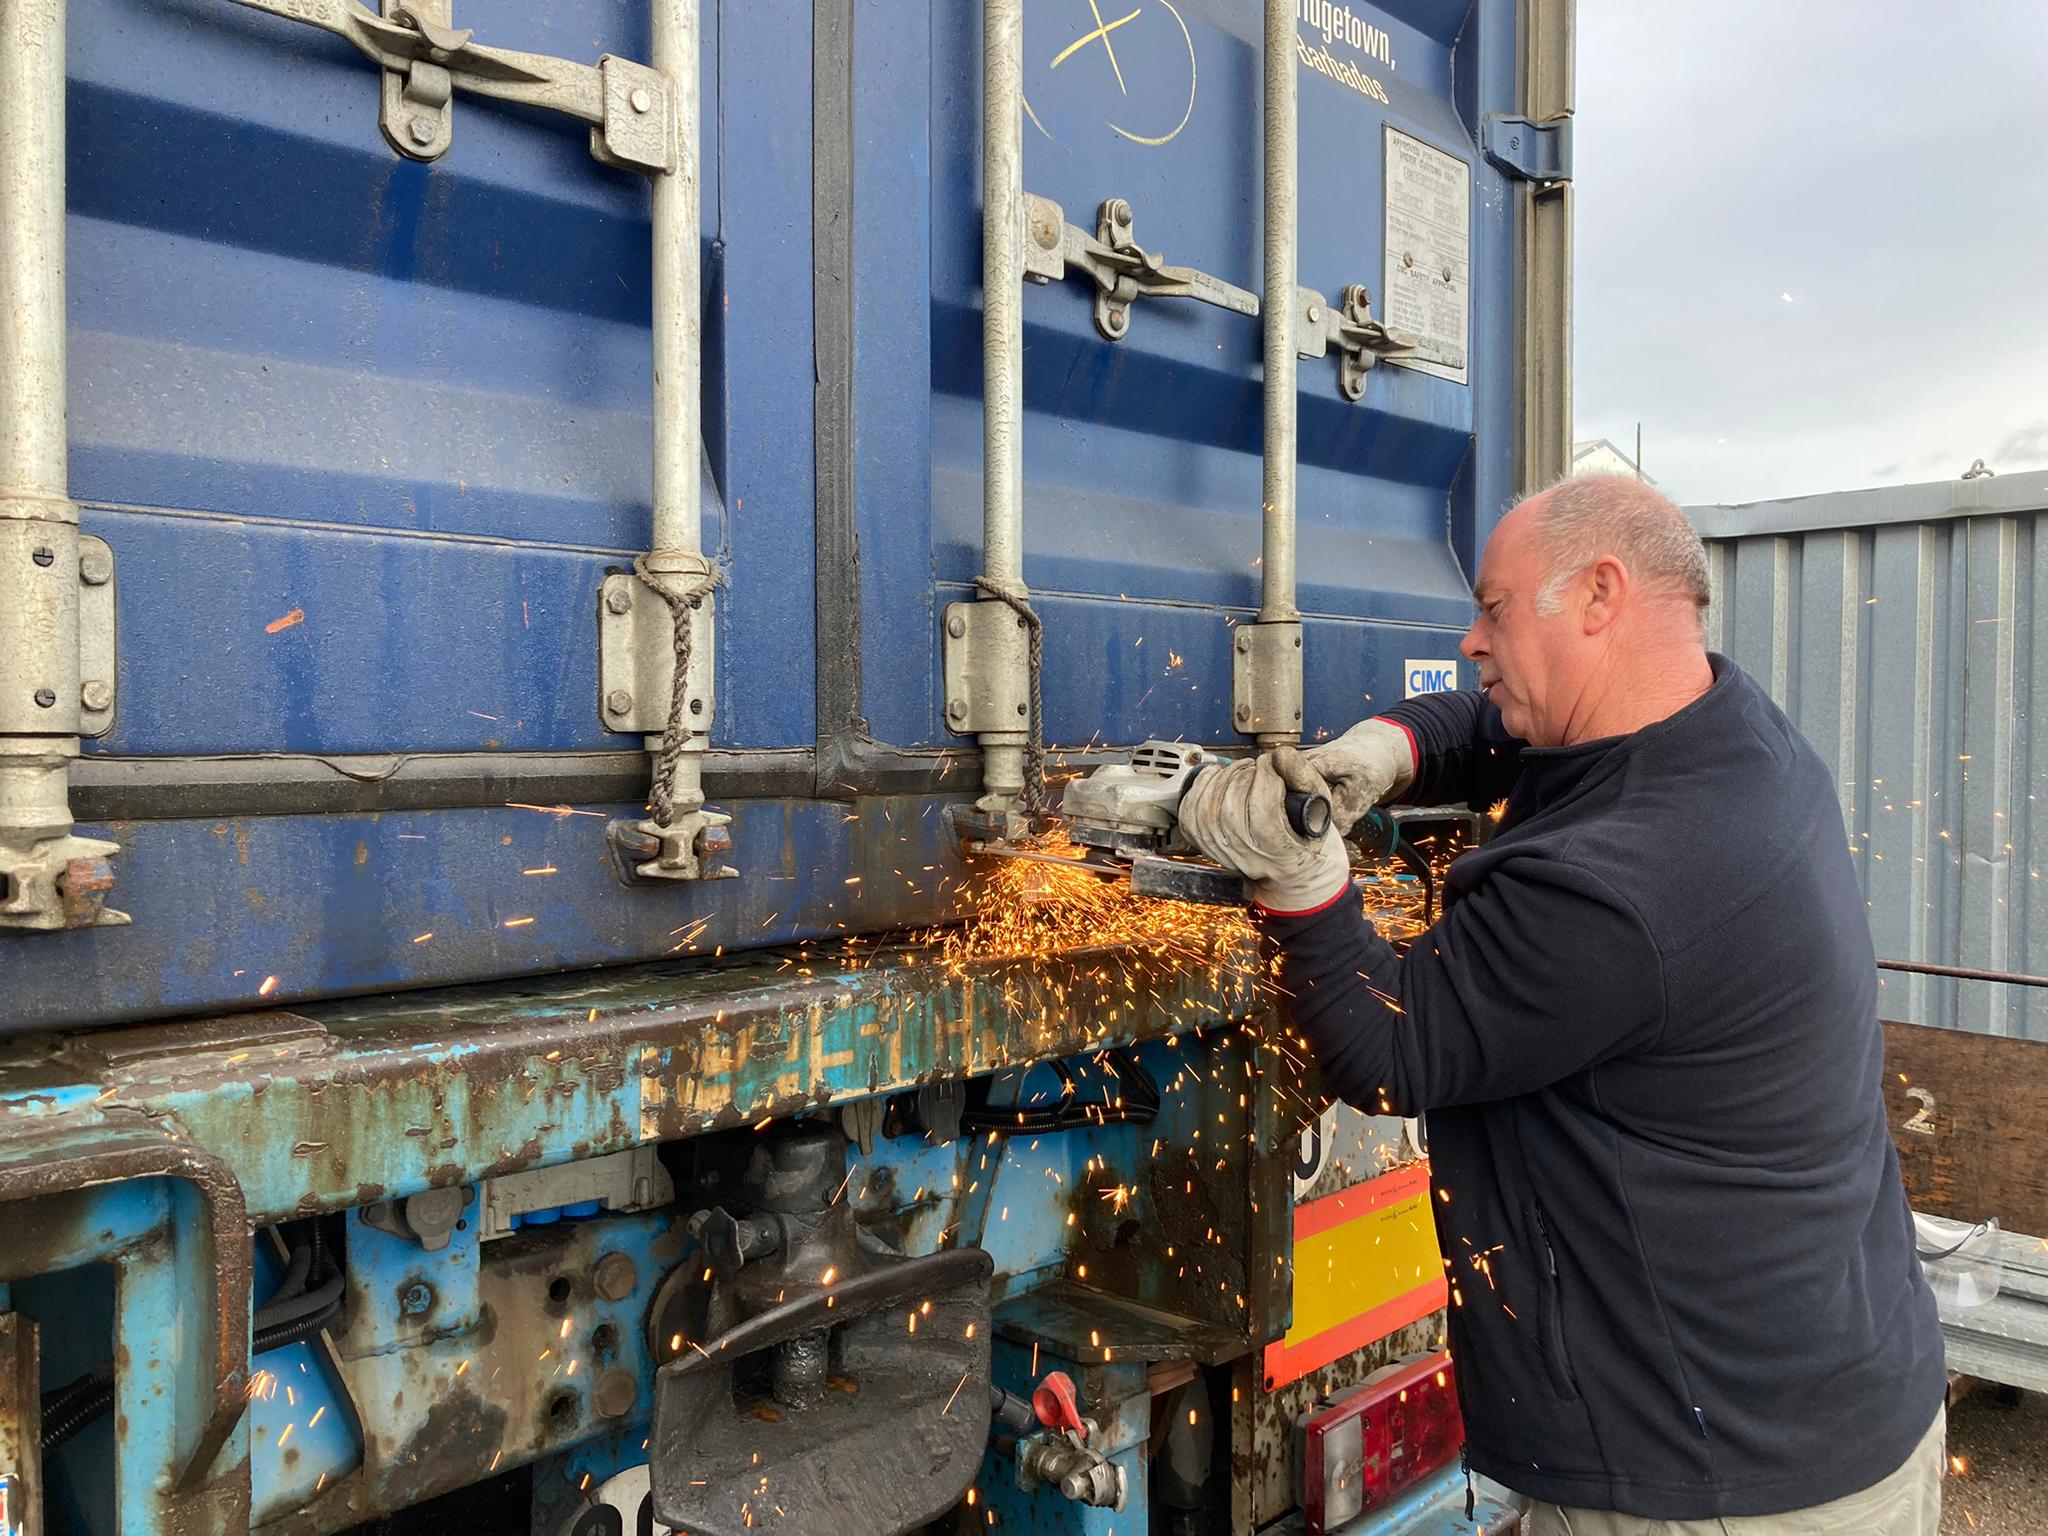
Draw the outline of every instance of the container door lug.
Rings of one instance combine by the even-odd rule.
[[[13,748],[0,752],[0,928],[49,931],[128,924],[130,917],[105,905],[115,880],[111,859],[120,849],[116,842],[76,834],[68,805],[68,774],[78,738],[102,738],[114,726],[117,682],[116,599],[113,550],[103,539],[76,533],[76,523],[0,514],[0,615],[49,616],[48,624],[29,632],[0,630],[0,640],[28,642],[14,654],[29,684],[13,700],[0,699],[0,735],[12,739]]]
[[[1021,742],[1028,725],[1028,674],[1024,662],[1029,640],[1025,621],[1006,605],[995,601],[950,603],[946,608],[943,653],[946,728],[957,734],[1015,733]]]
[[[1382,359],[1401,360],[1415,356],[1419,338],[1389,329],[1371,314],[1372,295],[1366,287],[1355,284],[1344,287],[1339,304],[1333,306],[1317,290],[1299,288],[1296,309],[1297,355],[1303,358],[1321,358],[1336,349],[1339,361],[1339,390],[1345,399],[1355,402],[1364,396],[1366,374]]]
[[[1233,725],[1243,735],[1292,739],[1299,737],[1302,721],[1302,627],[1299,621],[1243,624],[1236,628],[1233,644]]]
[[[1259,296],[1192,268],[1165,265],[1162,254],[1145,250],[1135,240],[1133,211],[1128,201],[1112,197],[1099,205],[1094,236],[1065,221],[1061,204],[1026,193],[1025,198],[1024,276],[1029,280],[1042,283],[1065,279],[1070,264],[1079,268],[1096,286],[1094,313],[1097,330],[1106,340],[1119,341],[1129,333],[1131,303],[1140,298],[1191,298],[1252,317],[1259,313]]]
[[[387,142],[399,154],[415,161],[432,162],[447,152],[452,140],[452,78],[445,62],[469,43],[470,32],[451,29],[451,0],[382,0],[383,17],[418,32],[426,45],[426,55],[401,68],[387,66],[382,73],[380,127]]]

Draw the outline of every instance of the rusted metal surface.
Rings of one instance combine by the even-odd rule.
[[[19,1536],[44,1536],[41,1502],[41,1433],[39,1335],[34,1321],[17,1313],[0,1314],[0,1473],[9,1479],[6,1506],[11,1531]]]
[[[1360,1382],[1380,1368],[1408,1355],[1440,1347],[1445,1331],[1441,1312],[1396,1332],[1339,1361],[1303,1377],[1271,1393],[1249,1391],[1248,1439],[1242,1449],[1233,1441],[1234,1476],[1244,1478],[1250,1487],[1255,1522],[1261,1526],[1288,1513],[1297,1503],[1294,1481],[1296,1419],[1307,1413],[1318,1400]]]
[[[476,988],[403,994],[282,1013],[191,1021],[8,1046],[0,1057],[0,1114],[37,1138],[96,1133],[121,1122],[151,1123],[213,1157],[245,1193],[249,1219],[261,1224],[796,1113],[844,1097],[898,1090],[1252,1016],[1258,1006],[1248,985],[1220,991],[1168,959],[1088,954],[989,965],[964,978],[949,976],[911,950],[847,970],[821,958],[753,954],[724,963],[676,962]]]
[[[247,1383],[250,1228],[309,1213],[354,1208],[830,1105],[1143,1041],[1166,1087],[1159,1125],[1095,1128],[1065,1168],[1089,1194],[1049,1205],[1016,1282],[1055,1279],[1073,1296],[1075,1358],[1085,1359],[1083,1308],[1169,1341],[1144,1353],[1214,1360],[1237,1354],[1285,1318],[1272,1279],[1294,1123],[1258,1093],[1245,1034],[1213,1026],[1261,1014],[1253,987],[1193,974],[1179,961],[1117,951],[1071,954],[948,973],[915,948],[838,965],[800,953],[685,962],[44,1040],[15,1039],[0,1049],[0,1198],[49,1197],[0,1266],[21,1275],[77,1264],[95,1241],[85,1209],[61,1191],[110,1179],[162,1178],[190,1185],[220,1303],[209,1334],[212,1415],[162,1518],[206,1531],[248,1521],[247,1437],[212,1482],[194,1482],[233,1429]],[[365,1405],[363,1461],[276,1528],[293,1536],[317,1536],[563,1450],[618,1422],[623,1383],[597,1401],[597,1384],[622,1369],[638,1378],[655,1363],[641,1322],[675,1262],[608,1266],[604,1299],[590,1278],[611,1246],[597,1229],[559,1228],[567,1259],[523,1234],[476,1251],[470,1291],[396,1235],[351,1223],[351,1302],[337,1357],[351,1398]],[[960,1217],[973,1164],[961,1184],[920,1193],[862,1186],[862,1207],[923,1250]],[[562,1271],[579,1277],[568,1308],[548,1304],[547,1285]],[[145,1433],[162,1437],[178,1417],[137,1407]],[[933,1153],[952,1160],[986,1155],[972,1137]],[[394,1251],[371,1275],[356,1264],[380,1240]],[[593,1337],[601,1318],[612,1330],[569,1362],[559,1351]]]
[[[2030,987],[2048,987],[2048,977],[2025,973],[1890,959],[1879,959],[1876,964],[1879,969],[1911,974]]]
[[[642,1324],[660,1282],[684,1256],[681,1227],[666,1213],[542,1228],[481,1247],[461,1239],[433,1270],[434,1302],[424,1312],[408,1312],[404,1288],[381,1283],[358,1290],[334,1345],[350,1398],[377,1411],[363,1414],[363,1463],[327,1483],[307,1506],[263,1527],[277,1536],[320,1536],[446,1493],[565,1448],[604,1428],[623,1372],[631,1384],[649,1378],[653,1354]],[[648,1256],[631,1288],[614,1297],[599,1293],[595,1277],[620,1244]],[[371,1264],[380,1276],[396,1272],[385,1261],[405,1246],[391,1237],[392,1251]],[[381,1235],[352,1225],[351,1238],[376,1243]],[[466,1293],[453,1277],[467,1272],[474,1284]]]
[[[205,1353],[199,1363],[199,1389],[209,1404],[203,1425],[175,1477],[176,1489],[189,1492],[207,1480],[215,1459],[242,1416],[248,1379],[249,1313],[252,1284],[249,1227],[239,1183],[226,1163],[198,1148],[181,1144],[144,1124],[93,1128],[76,1137],[48,1136],[41,1127],[0,1138],[0,1199],[12,1238],[0,1258],[0,1278],[15,1279],[115,1254],[96,1250],[89,1227],[91,1207],[79,1199],[88,1190],[140,1180],[164,1179],[182,1182],[195,1192],[204,1215],[199,1230],[178,1239],[203,1244],[204,1259],[193,1268],[209,1277],[201,1293],[184,1297],[185,1307],[207,1319]]]

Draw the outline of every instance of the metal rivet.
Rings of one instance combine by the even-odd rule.
[[[631,692],[623,689],[616,689],[609,692],[606,699],[607,709],[613,714],[625,714],[631,710],[633,702]]]
[[[1299,722],[1302,717],[1302,712],[1298,709],[1293,712],[1295,721]]]
[[[1060,244],[1061,230],[1052,220],[1040,220],[1034,231],[1037,242],[1041,247],[1048,250],[1056,248]]]
[[[1251,637],[1248,632],[1240,631],[1236,639],[1236,649],[1241,652],[1248,652],[1251,647]]]
[[[1311,305],[1307,308],[1306,317],[1312,323],[1319,322],[1321,318],[1321,312],[1319,306]]]
[[[1302,648],[1303,642],[1301,636],[1296,636],[1293,641],[1294,648],[1298,649]]]
[[[32,551],[31,560],[40,567],[50,567],[54,560],[54,554],[52,550],[46,547],[39,547]]]
[[[434,119],[424,116],[416,116],[410,120],[408,127],[409,135],[416,146],[425,147],[433,143],[438,135],[438,126]]]
[[[1132,210],[1127,201],[1119,199],[1115,201],[1112,207],[1112,217],[1116,223],[1127,225],[1132,222]]]
[[[80,551],[80,579],[87,585],[98,586],[106,584],[112,578],[112,562],[109,552],[87,543]]]
[[[631,91],[628,99],[632,110],[637,113],[645,113],[652,109],[653,99],[650,92],[644,88],[636,88]]]
[[[103,711],[111,707],[113,696],[111,688],[106,682],[95,680],[84,683],[81,692],[82,701],[86,709],[94,711]]]
[[[1023,703],[1019,703],[1016,707],[1016,713],[1020,716],[1027,714],[1027,706]]]
[[[631,596],[629,590],[622,584],[611,589],[606,595],[606,607],[612,614],[625,614],[631,609]]]
[[[701,715],[703,712],[703,700],[700,698],[694,698],[690,700],[689,708],[692,715]]]
[[[953,614],[947,618],[947,633],[953,638],[958,639],[963,637],[966,631],[966,622],[963,615]]]
[[[56,693],[52,690],[46,688],[36,690],[33,696],[36,704],[43,708],[53,708],[56,703]]]

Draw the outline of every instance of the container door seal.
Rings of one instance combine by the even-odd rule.
[[[1466,162],[1388,125],[1385,129],[1384,324],[1391,330],[1417,335],[1421,342],[1414,358],[1389,361],[1462,384],[1469,384],[1470,168]]]

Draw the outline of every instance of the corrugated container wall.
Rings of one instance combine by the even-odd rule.
[[[49,1029],[597,966],[907,927],[952,915],[958,869],[940,835],[939,804],[979,788],[980,758],[945,713],[945,605],[974,597],[983,559],[982,7],[974,3],[704,4],[701,40],[703,543],[720,568],[706,790],[733,818],[735,880],[628,890],[609,871],[603,828],[648,794],[646,737],[600,680],[601,591],[651,540],[648,178],[593,161],[583,122],[458,94],[447,152],[427,165],[397,156],[380,133],[377,72],[344,40],[291,17],[354,17],[344,6],[109,0],[72,6],[68,35],[69,487],[83,526],[117,561],[118,697],[71,779],[78,824],[120,846],[109,900],[133,925],[0,938],[0,1030]],[[1043,622],[1046,737],[1063,750],[1175,736],[1248,748],[1232,710],[1233,629],[1261,603],[1262,347],[1262,87],[1259,7],[1193,0],[1099,18],[1086,2],[1024,6],[1022,185],[1090,239],[1105,208],[1128,204],[1135,242],[1242,292],[1237,306],[1145,297],[1110,341],[1081,268],[1022,290],[1023,573]],[[1527,181],[1530,102],[1567,110],[1568,32],[1560,5],[1399,3],[1298,8],[1299,275],[1317,325],[1348,285],[1425,343],[1423,355],[1373,368],[1354,401],[1329,350],[1299,363],[1299,604],[1305,616],[1303,733],[1337,732],[1401,693],[1412,662],[1472,682],[1456,655],[1474,557],[1522,471],[1562,451],[1565,183]],[[465,0],[455,19],[482,44],[579,60],[650,57],[648,7],[609,0]]]
[[[1689,509],[1709,549],[1714,599],[1708,620],[1708,640],[1764,684],[1835,772],[1879,957],[2037,974],[2048,967],[2047,805],[2048,739],[2031,728],[2048,676],[2048,628],[2035,617],[2036,592],[2048,591],[2048,543],[2039,536],[2048,504],[2048,473],[1839,493],[1779,502]],[[1887,1018],[2048,1040],[2048,994],[2038,989],[1890,973],[1880,1003]]]

